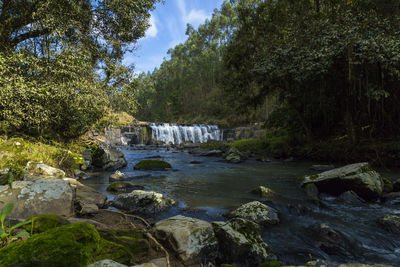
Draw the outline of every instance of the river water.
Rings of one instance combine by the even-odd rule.
[[[356,205],[345,204],[336,200],[332,197],[324,196],[320,202],[314,202],[309,200],[296,182],[296,178],[308,174],[317,173],[310,170],[311,162],[278,162],[263,163],[250,160],[240,164],[233,164],[222,162],[220,158],[195,156],[183,151],[168,151],[164,148],[147,147],[139,149],[128,147],[121,147],[128,162],[128,166],[121,170],[128,176],[143,177],[132,179],[132,183],[143,186],[148,190],[152,190],[165,194],[179,202],[177,206],[166,212],[159,215],[156,221],[179,214],[203,219],[209,221],[226,220],[222,215],[239,205],[255,200],[261,200],[250,193],[251,189],[261,185],[269,187],[280,196],[271,201],[263,202],[279,210],[280,221],[279,225],[262,228],[262,237],[276,253],[281,262],[287,264],[303,264],[313,258],[321,258],[340,263],[349,263],[356,262],[370,264],[374,263],[389,264],[395,266],[400,266],[400,239],[395,234],[391,234],[380,228],[376,223],[377,219],[388,213],[400,214],[400,206],[386,206],[380,203],[375,203]],[[351,244],[348,255],[328,255],[319,249],[312,237],[310,226],[318,223],[327,223],[334,229],[339,231],[345,235]],[[174,169],[170,171],[134,171],[133,167],[138,161],[154,156],[160,156],[172,165]],[[93,177],[84,182],[106,194],[111,201],[115,197],[105,191],[110,173],[93,173]],[[380,171],[382,175],[392,180],[400,177],[400,173]],[[190,164],[197,160],[200,164]]]

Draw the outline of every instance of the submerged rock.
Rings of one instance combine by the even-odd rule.
[[[69,183],[69,182],[61,180],[37,180],[33,181],[16,181],[12,183],[12,188],[8,185],[0,186],[0,211],[7,203],[14,203],[14,208],[9,216],[13,218],[27,219],[40,214],[55,214],[61,216],[69,217],[73,215],[73,196],[74,198],[73,190]]]
[[[304,190],[306,194],[310,199],[314,200],[318,200],[319,198],[319,191],[317,187],[314,183],[309,183],[304,186]]]
[[[242,218],[259,224],[268,225],[278,224],[279,222],[278,211],[262,203],[257,201],[253,201],[242,205],[230,213],[230,216]]]
[[[118,181],[125,178],[126,176],[125,174],[117,170],[117,171],[110,176],[109,179],[111,182],[114,181]]]
[[[154,227],[154,233],[155,237],[175,252],[177,253],[179,258],[187,265],[195,264],[199,264],[203,262],[213,262],[217,255],[217,244],[212,225],[206,221],[178,215],[156,223]]]
[[[310,228],[313,232],[313,239],[317,242],[317,246],[323,251],[329,255],[334,255],[348,257],[352,255],[350,251],[354,251],[354,247],[350,243],[346,236],[338,231],[331,228],[330,224],[321,223],[317,223]]]
[[[176,203],[175,201],[169,198],[165,198],[162,194],[152,191],[135,190],[130,193],[123,194],[117,195],[112,203],[114,207],[127,211],[131,213],[138,213],[146,215],[152,215],[166,210]]]
[[[42,163],[28,162],[25,168],[24,169],[24,180],[27,181],[34,181],[39,179],[52,180],[56,180],[63,179],[65,176],[65,172],[61,170],[47,165]]]
[[[351,191],[347,191],[338,196],[337,200],[350,204],[355,204],[355,205],[364,203],[365,201],[356,194],[355,192]]]
[[[276,193],[272,190],[269,188],[263,186],[259,186],[251,190],[251,193],[260,197],[265,198],[272,198],[276,196]]]
[[[388,214],[378,220],[378,224],[379,224],[386,230],[392,233],[396,234],[400,234],[400,215]]]
[[[382,194],[383,188],[383,182],[379,174],[369,167],[368,163],[356,163],[328,171],[322,173],[303,177],[302,186],[313,183],[318,187],[319,192],[322,192],[337,195],[350,190],[354,191],[358,195],[367,200],[375,200]]]
[[[227,222],[214,222],[212,223],[216,237],[218,241],[219,251],[219,260],[222,262],[228,262],[236,264],[239,266],[256,266],[268,260],[275,260],[276,258],[269,246],[263,241],[260,235],[260,228],[256,223],[240,218],[235,218]]]
[[[312,170],[321,171],[326,171],[331,170],[335,168],[334,165],[312,165],[310,169]]]
[[[162,160],[143,160],[139,162],[134,166],[134,170],[147,170],[164,171],[172,168],[172,167],[169,163]]]
[[[105,143],[101,143],[98,147],[93,153],[92,158],[92,162],[93,166],[107,170],[111,171],[119,169],[123,167],[127,166],[127,162],[122,152],[114,146]]]

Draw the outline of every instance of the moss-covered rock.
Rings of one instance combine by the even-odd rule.
[[[392,233],[396,234],[400,234],[400,215],[391,214],[387,214],[378,220],[378,224],[380,225],[386,230]]]
[[[140,256],[148,250],[149,246],[147,240],[143,239],[143,233],[134,231],[121,230],[116,230],[108,232],[105,230],[99,233],[92,225],[85,223],[77,223],[54,228],[35,235],[28,239],[20,242],[16,242],[0,249],[0,266],[4,267],[13,266],[29,267],[32,266],[45,267],[50,266],[71,267],[69,266],[85,267],[89,264],[104,259],[110,259],[125,264],[134,264],[139,262]]]
[[[172,168],[172,166],[167,162],[160,160],[142,160],[134,166],[134,169],[137,170],[167,170]]]
[[[53,214],[41,214],[30,219],[33,221],[33,225],[31,224],[24,225],[23,227],[26,231],[31,232],[31,231],[35,234],[44,232],[51,229],[65,225],[70,224],[69,221],[57,215]]]
[[[106,190],[109,192],[114,193],[128,193],[134,190],[143,190],[144,188],[143,186],[137,185],[133,185],[132,183],[124,182],[113,182],[108,186]]]
[[[61,266],[86,266],[92,262],[101,249],[102,240],[99,234],[93,226],[86,223],[79,223],[55,228],[54,228],[40,234],[35,235],[24,241],[13,243],[5,247],[0,250],[0,265],[5,267],[10,266]]]
[[[263,186],[259,186],[251,190],[251,193],[260,197],[265,198],[272,198],[276,196],[276,193],[272,190],[269,188]]]
[[[388,179],[384,177],[382,177],[383,185],[383,192],[385,193],[389,193],[393,191],[393,186],[392,182]]]

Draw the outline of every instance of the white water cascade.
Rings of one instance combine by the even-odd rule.
[[[150,126],[152,130],[152,139],[166,143],[179,144],[189,141],[196,143],[204,143],[210,140],[221,141],[223,140],[223,131],[216,125],[192,124],[194,125],[182,125],[170,123],[151,123]]]

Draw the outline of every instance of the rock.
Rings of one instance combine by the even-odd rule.
[[[312,170],[321,171],[326,171],[334,169],[334,165],[312,165],[310,169]]]
[[[76,208],[80,214],[88,214],[95,213],[97,212],[99,208],[103,208],[105,206],[107,199],[107,197],[101,193],[90,187],[84,185],[80,185],[75,187],[75,203],[77,207]]]
[[[203,162],[199,161],[190,161],[190,164],[200,164]]]
[[[161,160],[143,160],[139,162],[134,166],[134,170],[148,170],[163,171],[171,169],[172,167],[169,163]]]
[[[12,183],[12,188],[8,185],[0,186],[0,210],[8,203],[14,203],[14,208],[9,216],[12,218],[28,219],[39,214],[55,214],[60,216],[69,217],[73,215],[73,189],[67,181],[59,180],[36,180],[34,181],[16,181]]]
[[[198,148],[199,146],[199,144],[197,143],[184,143],[183,146],[185,148]]]
[[[356,205],[364,203],[365,201],[361,198],[354,192],[352,191],[347,191],[338,196],[337,200],[350,204],[352,204]]]
[[[106,259],[108,260],[102,260],[89,265],[86,267],[129,267],[126,265],[120,264],[114,261],[110,260]]]
[[[145,263],[143,264],[131,266],[134,267],[159,267],[153,263]]]
[[[304,186],[304,190],[306,194],[310,199],[317,200],[319,199],[319,191],[317,187],[314,183],[309,183]]]
[[[386,178],[382,177],[381,178],[382,180],[384,185],[383,186],[383,193],[389,193],[393,191],[393,185],[391,181]]]
[[[400,192],[400,179],[397,179],[393,184],[393,192]]]
[[[236,217],[242,218],[254,222],[258,224],[268,225],[279,224],[278,211],[262,203],[257,201],[253,201],[242,205],[230,213],[231,216]]]
[[[34,181],[40,179],[52,180],[56,180],[63,179],[65,176],[65,172],[59,169],[55,168],[52,167],[45,164],[41,163],[28,162],[25,168],[24,169],[24,180],[27,181]]]
[[[223,152],[220,150],[203,150],[200,154],[200,156],[215,157],[217,157],[222,156]]]
[[[30,233],[31,231],[35,234],[41,233],[54,228],[70,224],[70,222],[64,218],[54,214],[39,214],[39,215],[32,217],[33,225],[32,227],[32,224],[24,225],[22,228]]]
[[[341,233],[331,228],[329,224],[321,223],[317,223],[310,228],[313,232],[313,239],[317,242],[317,246],[323,251],[329,255],[333,255],[347,257],[351,256],[351,251],[354,251],[354,247],[350,243],[348,239]]]
[[[89,178],[89,176],[86,172],[79,170],[75,170],[74,173],[75,177],[77,177],[79,179],[85,180]]]
[[[313,182],[318,188],[319,192],[322,192],[334,195],[339,195],[344,192],[351,190],[355,192],[358,195],[367,200],[375,200],[382,194],[383,188],[383,183],[380,175],[369,167],[368,163],[356,163],[328,171],[322,173],[304,177],[302,183],[303,187]]]
[[[165,198],[162,194],[156,192],[150,191],[135,190],[130,193],[123,194],[117,195],[112,203],[113,207],[127,211],[131,213],[138,213],[146,215],[152,215],[166,210],[176,203],[175,201],[169,198]]]
[[[144,190],[144,187],[139,185],[134,185],[130,183],[124,182],[113,182],[108,186],[106,190],[113,193],[129,193],[134,190]]]
[[[231,147],[228,151],[224,156],[225,160],[231,163],[240,163],[244,161],[244,157],[242,153],[236,148],[235,147]]]
[[[109,179],[110,182],[117,181],[125,178],[126,176],[125,174],[117,170],[117,171],[110,176]]]
[[[386,230],[392,233],[396,234],[400,234],[400,215],[388,214],[378,220],[378,224],[379,224]]]
[[[358,263],[353,263],[349,264],[340,264],[336,267],[394,267],[390,265],[379,264],[375,264],[371,265]]]
[[[154,227],[154,236],[164,244],[178,254],[178,256],[186,265],[199,264],[202,262],[213,262],[217,255],[217,244],[212,225],[206,221],[178,215],[156,223]]]
[[[263,198],[272,198],[276,196],[276,193],[272,190],[269,188],[262,186],[260,186],[255,188],[250,192],[253,194]]]
[[[157,267],[168,267],[167,264],[167,259],[165,258],[157,258],[159,259],[154,259],[149,262],[152,263]]]
[[[110,171],[119,169],[123,167],[127,166],[127,162],[122,152],[114,146],[105,143],[101,143],[98,147],[93,153],[92,158],[93,156],[92,161],[93,166],[106,170]]]
[[[382,197],[385,202],[385,204],[392,205],[400,205],[400,192],[391,192],[393,193],[384,194]]]
[[[240,265],[241,266],[256,266],[268,260],[274,260],[277,258],[267,244],[263,242],[260,233],[260,228],[256,223],[240,218],[236,218],[226,222],[214,222],[212,223],[216,237],[217,237],[219,248],[219,261],[224,262],[228,262]]]

